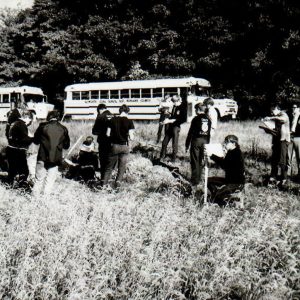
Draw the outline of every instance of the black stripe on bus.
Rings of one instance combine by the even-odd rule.
[[[84,109],[95,108],[96,110],[97,106],[65,106],[65,109]],[[132,107],[137,108],[141,107],[139,108],[157,108],[160,106],[158,105],[126,105],[131,108]],[[118,106],[107,106],[107,108],[118,108],[122,105]]]
[[[130,113],[130,111],[128,115],[155,115],[159,116],[159,113]],[[89,115],[94,116],[94,114],[92,113],[68,113],[65,115],[84,115],[88,116]]]

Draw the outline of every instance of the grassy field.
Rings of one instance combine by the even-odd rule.
[[[265,300],[282,299],[300,299],[300,226],[299,218],[300,212],[299,195],[261,186],[259,179],[270,170],[267,159],[270,154],[270,138],[259,129],[256,122],[230,122],[221,124],[213,141],[220,143],[227,134],[236,134],[240,139],[242,150],[248,154],[246,161],[250,183],[245,193],[245,209],[231,208],[221,208],[215,205],[201,207],[194,196],[182,197],[180,184],[165,167],[151,165],[151,161],[137,153],[131,153],[124,185],[117,191],[110,189],[95,192],[76,182],[61,177],[51,199],[36,199],[19,191],[13,191],[0,184],[0,299],[69,299],[73,300],[90,299],[204,299],[208,300],[223,299]],[[152,124],[138,123],[135,145],[139,143],[154,145],[157,127]],[[189,126],[184,125],[181,132],[178,167],[183,175],[190,176],[188,154],[184,150],[184,141]],[[92,124],[83,122],[66,123],[73,144],[81,134],[90,135]],[[6,144],[2,125],[0,145]],[[212,167],[209,174],[221,172]],[[34,145],[30,152],[37,152]]]

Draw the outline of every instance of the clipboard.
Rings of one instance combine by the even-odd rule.
[[[259,127],[259,128],[263,129],[267,134],[270,134],[274,136],[278,136],[279,133],[278,130],[275,129],[275,122],[273,121],[263,121],[261,126],[260,124]]]

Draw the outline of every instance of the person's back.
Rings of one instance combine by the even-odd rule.
[[[127,116],[116,116],[111,119],[110,124],[111,131],[110,136],[112,144],[114,144],[127,145],[128,141],[129,130],[133,129],[132,126],[132,121],[127,118]]]
[[[37,158],[36,175],[36,182],[34,186],[34,192],[35,196],[40,195],[43,191],[45,196],[48,196],[51,192],[58,174],[58,166],[61,165],[63,156],[62,155],[62,149],[68,149],[70,145],[70,140],[67,128],[58,122],[59,116],[59,112],[55,110],[48,113],[47,122],[40,124],[36,131],[34,135],[34,144],[40,145]]]
[[[109,135],[111,139],[111,146],[108,163],[105,172],[103,180],[103,185],[106,185],[110,179],[112,174],[112,171],[118,163],[118,173],[116,178],[115,183],[118,186],[122,180],[126,167],[127,159],[129,152],[129,144],[128,146],[129,139],[133,139],[133,134],[134,126],[133,121],[127,118],[130,108],[126,105],[122,105],[119,110],[120,114],[119,116],[114,117],[110,120],[109,131]]]
[[[67,129],[61,124],[56,120],[52,120],[52,121],[41,123],[34,137],[34,141],[36,144],[40,144],[40,146],[37,159],[54,165],[59,165],[62,161],[62,149],[69,149],[70,142]]]

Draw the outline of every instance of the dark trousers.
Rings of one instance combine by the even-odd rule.
[[[117,162],[118,164],[118,171],[117,176],[115,181],[118,183],[122,180],[126,169],[127,160],[129,152],[129,146],[127,145],[112,144],[110,153],[109,154],[108,162],[106,168],[103,180],[103,185],[106,185],[111,178],[112,174],[112,172],[116,164]]]
[[[211,177],[209,178],[208,179],[208,189],[210,193],[211,202],[216,203],[222,206],[227,204],[226,199],[231,196],[234,192],[240,191],[244,188],[244,184],[241,184],[227,183],[224,177]]]
[[[103,138],[100,140],[98,140],[99,146],[99,156],[100,166],[101,180],[105,179],[104,178],[105,171],[108,163],[109,158],[109,154],[111,147],[110,139],[108,138]]]
[[[157,135],[157,143],[159,143],[161,139],[162,132],[165,125],[160,124],[162,122],[166,119],[166,115],[164,114],[160,114],[159,122],[159,125]]]
[[[191,175],[191,181],[192,185],[196,185],[200,183],[204,164],[204,147],[208,142],[208,138],[206,137],[198,137],[200,138],[196,138],[192,139],[191,143],[190,152]]]
[[[174,126],[173,127],[171,123],[166,131],[165,136],[162,143],[162,147],[161,151],[160,156],[161,159],[165,158],[167,150],[167,147],[171,139],[172,139],[172,146],[173,150],[172,155],[172,159],[175,160],[178,152],[178,143],[179,139],[180,127]]]
[[[18,149],[9,147],[8,146],[6,152],[8,163],[8,182],[12,184],[14,180],[17,175],[19,175],[19,181],[22,182],[26,182],[29,175],[29,171],[27,161],[27,154],[26,150],[22,149]]]
[[[278,167],[280,167],[281,171],[281,179],[287,179],[287,174],[289,162],[289,156],[288,152],[289,142],[285,141],[274,141],[272,145],[271,167],[271,177],[277,178],[278,174]]]

